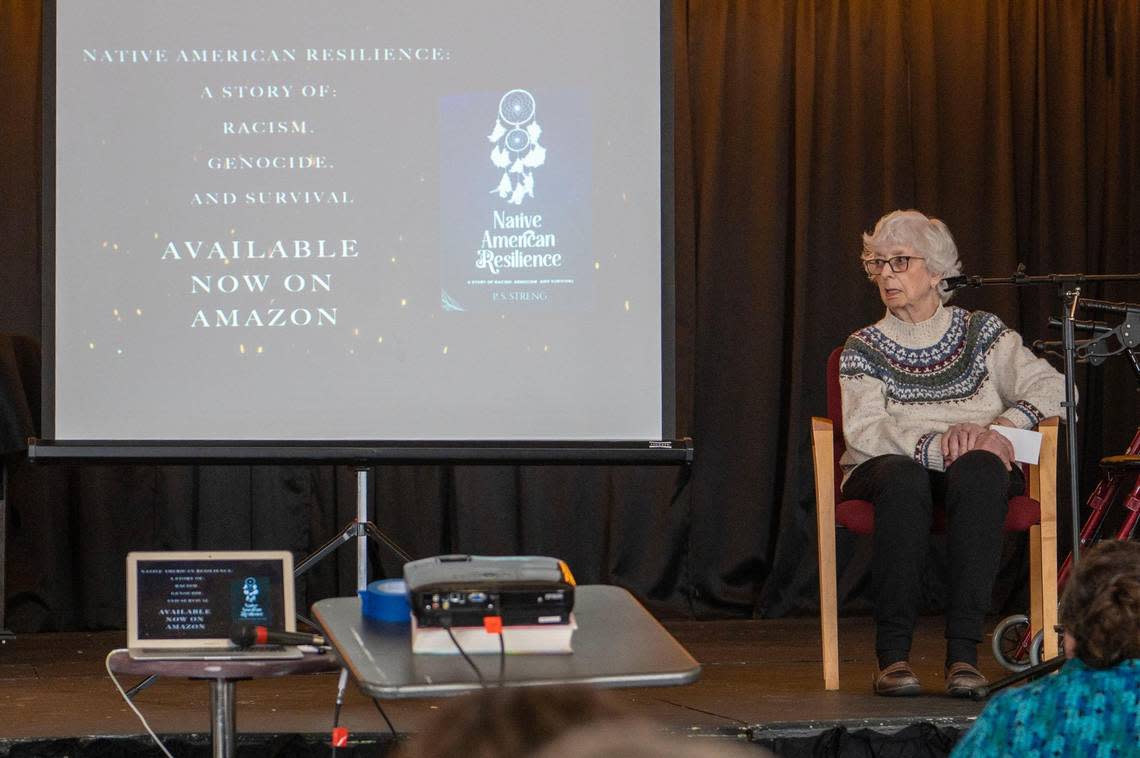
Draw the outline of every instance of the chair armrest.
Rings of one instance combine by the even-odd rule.
[[[1044,419],[1037,425],[1036,430],[1043,435],[1038,463],[1028,467],[1028,495],[1040,503],[1043,498],[1049,499],[1055,510],[1058,438],[1059,434],[1059,417],[1053,416]]]

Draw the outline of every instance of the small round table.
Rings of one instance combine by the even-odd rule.
[[[267,678],[338,670],[341,666],[333,653],[305,653],[301,658],[283,659],[195,660],[143,660],[131,658],[126,650],[118,650],[111,655],[108,664],[110,669],[117,674],[201,679],[210,680],[210,700],[212,755],[216,758],[232,758],[236,753],[236,682],[244,679]]]

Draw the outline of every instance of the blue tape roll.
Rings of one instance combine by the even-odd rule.
[[[381,621],[408,623],[410,619],[410,605],[405,582],[401,579],[388,579],[370,582],[365,590],[359,592],[362,602],[362,613],[366,617]]]

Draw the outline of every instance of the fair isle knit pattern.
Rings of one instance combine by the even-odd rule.
[[[1014,426],[1028,430],[1048,416],[1062,416],[1063,378],[1045,361],[1036,357],[1023,345],[1020,337],[991,313],[939,306],[931,318],[919,323],[904,322],[888,312],[881,321],[850,335],[841,354],[839,371],[843,405],[843,430],[847,449],[841,462],[846,476],[859,464],[881,454],[908,455],[928,469],[945,470],[941,450],[942,434],[954,423],[989,425],[999,416]]]
[[[1035,426],[1046,417],[1043,413],[1030,403],[1024,400],[1017,400],[1011,408],[1021,413],[1027,419],[1031,426]]]
[[[931,452],[931,445],[940,440],[937,432],[928,432],[921,436],[915,447],[913,454],[914,459],[926,468],[930,468],[932,459]]]
[[[982,311],[971,313],[956,307],[950,307],[950,327],[937,343],[923,348],[908,348],[889,338],[877,325],[867,327],[855,333],[848,339],[840,360],[840,376],[867,375],[883,383],[889,400],[900,403],[940,403],[966,400],[976,395],[987,375],[986,357],[1000,336],[1009,331],[996,316]]]

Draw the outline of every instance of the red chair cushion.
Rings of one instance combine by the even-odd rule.
[[[1004,525],[1005,531],[1027,531],[1030,527],[1040,523],[1040,506],[1039,502],[1025,495],[1020,495],[1009,500],[1007,514]]]
[[[863,500],[844,500],[836,505],[836,523],[857,534],[872,534],[874,530],[874,511],[872,502]],[[1040,507],[1038,501],[1023,495],[1009,499],[1007,514],[1003,527],[1007,531],[1027,531],[1029,527],[1038,524],[1040,520]],[[932,529],[933,533],[945,533],[945,511],[939,508],[935,510]]]
[[[867,535],[873,533],[874,521],[874,514],[873,505],[870,501],[860,500],[845,500],[836,504],[836,523],[857,534]]]

